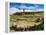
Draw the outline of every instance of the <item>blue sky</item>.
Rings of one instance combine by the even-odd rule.
[[[43,12],[44,8],[44,5],[42,4],[35,4],[23,3],[10,3],[10,8],[14,8],[15,9],[16,7],[16,10],[24,10],[22,9],[29,10],[42,10]]]

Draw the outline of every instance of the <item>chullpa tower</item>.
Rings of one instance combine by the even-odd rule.
[[[23,15],[25,15],[25,9],[23,9]]]

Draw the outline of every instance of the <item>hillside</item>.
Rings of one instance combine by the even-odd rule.
[[[43,12],[16,12],[16,13],[14,13],[13,15],[10,15],[10,27],[17,25],[17,28],[20,28],[21,27],[21,28],[27,28],[27,25],[29,27],[31,26],[31,27],[34,27],[35,28],[34,26],[36,25],[36,26],[39,26],[39,25],[42,26],[42,25],[39,24],[42,24],[42,22],[45,22],[43,20],[44,19],[44,13]],[[37,27],[38,28],[38,27]],[[11,29],[11,28],[10,29]],[[34,29],[35,30],[35,29]],[[39,29],[38,29],[39,30]],[[41,30],[41,29],[40,30]]]

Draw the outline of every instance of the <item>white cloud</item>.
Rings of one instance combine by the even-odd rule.
[[[23,10],[19,10],[16,8],[11,8],[10,7],[9,12],[10,15],[17,12],[23,12]]]

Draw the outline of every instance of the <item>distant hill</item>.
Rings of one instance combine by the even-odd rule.
[[[36,12],[17,12],[12,15],[20,15],[24,13],[25,14],[32,14],[39,13],[43,13],[43,11],[40,11]]]

